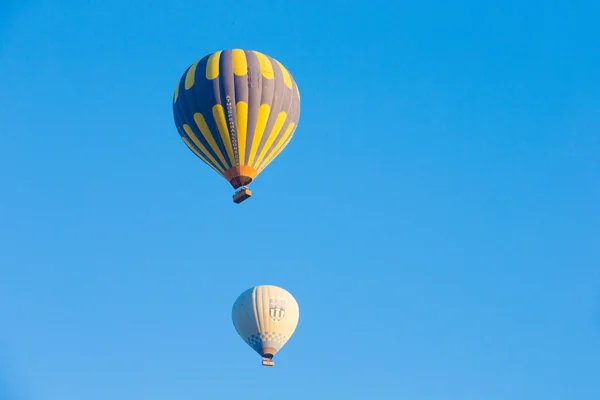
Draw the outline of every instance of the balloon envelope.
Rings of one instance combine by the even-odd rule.
[[[235,328],[242,339],[259,354],[265,358],[271,359],[288,341],[296,329],[299,319],[299,308],[298,304],[292,295],[284,289],[276,286],[264,285],[248,289],[239,296],[233,305],[232,318]]]
[[[280,62],[257,51],[235,49],[220,51],[207,55],[190,66],[183,74],[175,90],[173,108],[175,125],[186,146],[214,170],[230,182],[235,189],[250,183],[287,146],[295,131],[300,116],[300,97],[297,85],[292,76]]]

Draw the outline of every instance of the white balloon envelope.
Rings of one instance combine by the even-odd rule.
[[[270,285],[262,285],[248,289],[239,296],[232,307],[232,318],[234,326],[241,338],[262,357],[264,366],[274,366],[272,359],[275,355],[288,341],[296,329],[299,319],[299,307],[297,302],[289,292],[279,287]]]

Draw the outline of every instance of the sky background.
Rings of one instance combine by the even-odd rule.
[[[94,400],[233,399],[590,400],[600,398],[600,34],[598,1],[378,1],[115,1],[13,0],[0,7],[0,400]],[[172,118],[172,96],[178,79],[189,65],[208,53],[227,48],[256,49],[280,60],[295,77],[302,95],[300,121],[292,142],[252,185],[254,197],[238,206],[231,202],[232,187],[189,151],[179,137]],[[261,368],[260,357],[237,336],[231,321],[231,306],[241,291],[258,284],[274,284],[289,290],[300,303],[300,322],[295,334],[275,359],[275,368]]]

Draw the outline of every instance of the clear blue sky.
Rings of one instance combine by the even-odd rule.
[[[598,1],[418,1],[176,1],[14,1],[0,10],[0,400],[326,399],[495,400],[588,400],[600,398],[600,67]],[[303,97],[300,122],[293,141],[253,184],[254,197],[240,206],[231,203],[231,186],[193,155],[180,140],[172,118],[172,93],[181,74],[195,60],[215,50],[238,47],[259,50],[280,60],[295,77]],[[259,357],[238,337],[231,322],[231,305],[242,291],[257,284],[274,284],[288,289],[300,303],[300,324],[271,369],[261,367]]]

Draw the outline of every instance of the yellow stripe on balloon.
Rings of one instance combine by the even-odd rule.
[[[236,109],[238,141],[238,151],[239,155],[240,165],[245,165],[245,156],[246,146],[247,132],[248,110],[248,104],[243,101],[239,101],[236,105]]]
[[[213,151],[217,156],[221,162],[223,166],[227,168],[228,165],[209,128],[205,120],[204,116],[200,113],[194,113],[194,120],[196,124],[200,130],[203,136],[210,146]]]
[[[283,111],[279,113],[271,131],[267,140],[253,166],[256,168],[263,161],[266,154],[270,147],[273,143],[280,132],[285,122],[287,117],[287,113]]]
[[[189,68],[186,74],[185,81],[185,89],[188,90],[192,88],[195,82],[195,75],[197,66],[200,60],[198,60]]]
[[[216,166],[220,173],[224,173],[223,168],[219,166],[219,165],[209,152],[198,139],[194,132],[192,130],[189,125],[185,124],[183,126],[185,132],[192,141],[196,146],[205,156],[201,157],[203,161],[207,162],[207,158]]]
[[[234,74],[238,76],[242,76],[246,75],[248,71],[246,53],[242,50],[238,49],[234,49],[232,52],[232,61]]]
[[[179,87],[181,82],[181,78],[178,82],[175,90],[173,102],[176,103],[178,98],[179,92]]]
[[[282,150],[286,147],[289,142],[292,133],[295,127],[295,123],[291,122],[284,133],[284,134],[280,139],[269,155],[263,161],[256,170],[261,171],[275,159]]]
[[[262,104],[259,109],[258,114],[255,130],[251,146],[251,149],[247,165],[253,165],[255,160],[258,147],[264,133],[268,120],[270,112],[270,106],[267,104]]]
[[[276,60],[276,62],[280,68],[283,78],[285,84],[288,88],[292,89],[292,80],[291,76],[287,70],[280,62]]]
[[[223,174],[210,163],[207,160],[204,156],[204,155],[199,152],[185,137],[182,137],[183,140],[187,147],[197,156],[209,166],[216,172],[220,175],[223,176]]]
[[[264,78],[269,79],[274,79],[274,75],[273,66],[268,57],[265,55],[257,51],[254,51],[259,61],[261,73]]]
[[[212,80],[216,79],[219,75],[219,66],[220,56],[222,52],[223,51],[217,51],[209,56],[206,67],[206,79],[211,80]]]
[[[229,157],[229,165],[230,167],[234,166],[235,158],[234,159],[233,149],[225,115],[224,109],[221,104],[216,104],[212,109],[214,119],[215,119],[222,141],[225,146],[227,153]]]

